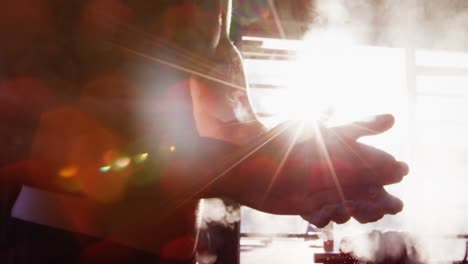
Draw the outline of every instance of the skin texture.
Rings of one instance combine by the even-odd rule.
[[[300,125],[292,125],[284,132],[272,140],[235,168],[237,177],[226,177],[220,181],[221,194],[226,194],[245,205],[274,214],[302,215],[304,219],[318,226],[324,226],[331,221],[342,223],[353,217],[361,223],[373,222],[381,218],[386,214],[396,214],[404,208],[401,201],[384,190],[381,186],[400,182],[408,172],[407,164],[398,161],[387,153],[356,141],[359,137],[381,133],[392,127],[394,120],[389,114],[376,117],[374,121],[358,122],[346,126],[322,129],[309,139],[290,147],[289,155],[285,155]]]
[[[0,44],[0,118],[15,121],[2,131],[4,138],[16,133],[24,142],[31,142],[26,154],[0,167],[0,178],[4,184],[25,184],[56,192],[67,193],[90,200],[96,207],[85,217],[96,219],[104,228],[104,236],[125,244],[168,255],[185,250],[190,256],[190,238],[195,222],[194,213],[198,199],[205,197],[228,197],[246,205],[269,213],[298,215],[318,226],[326,225],[329,221],[344,222],[353,217],[363,223],[377,220],[385,214],[395,214],[403,208],[400,201],[384,191],[383,186],[401,181],[408,171],[408,167],[385,152],[357,142],[358,137],[378,134],[388,130],[394,123],[393,117],[386,115],[372,120],[335,128],[321,128],[317,131],[306,131],[310,139],[291,145],[299,125],[293,124],[270,140],[275,131],[265,135],[265,128],[255,119],[226,128],[226,124],[215,119],[211,114],[230,104],[213,102],[230,96],[220,96],[220,85],[162,66],[166,60],[208,74],[215,65],[210,59],[219,40],[220,26],[219,7],[211,2],[184,0],[163,8],[164,1],[143,1],[105,0],[71,1],[66,5],[57,0],[12,1],[0,0],[0,35],[7,36]],[[109,156],[135,155],[143,151],[150,151],[149,165],[136,165],[104,174],[99,171]],[[69,166],[79,168],[72,179],[59,178],[60,171]],[[344,197],[337,190],[337,181],[342,185]],[[336,182],[330,169],[330,163],[336,169]],[[282,159],[289,146],[293,146],[287,158]],[[330,158],[329,164],[325,158],[324,145]],[[5,147],[13,147],[11,142],[6,142]]]

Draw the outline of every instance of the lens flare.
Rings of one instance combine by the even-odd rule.
[[[104,166],[99,168],[100,172],[106,173],[110,171],[111,170],[111,166]]]
[[[140,153],[142,154],[138,154],[134,156],[133,160],[135,164],[140,164],[145,162],[145,160],[146,162],[149,156],[149,153]]]
[[[58,175],[63,178],[71,178],[75,177],[78,173],[79,170],[78,167],[74,166],[68,166],[63,168],[58,172]]]
[[[120,157],[116,159],[113,163],[112,169],[113,168],[119,170],[123,169],[127,167],[131,164],[131,159],[129,157],[123,156],[125,157]]]

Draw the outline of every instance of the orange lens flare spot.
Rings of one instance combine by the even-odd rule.
[[[59,176],[63,178],[71,178],[75,177],[78,173],[79,169],[75,166],[69,166],[62,168],[58,173]]]
[[[175,152],[176,151],[176,147],[173,145],[172,144],[169,148],[169,149],[171,152]]]
[[[103,164],[108,164],[112,163],[112,161],[120,154],[116,151],[112,150],[107,150],[109,151],[104,152],[102,160]]]

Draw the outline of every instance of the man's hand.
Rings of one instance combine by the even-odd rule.
[[[345,187],[343,190],[346,197],[344,201],[336,201],[328,202],[328,199],[334,200],[335,195],[333,191],[328,190],[310,195],[308,199],[322,202],[324,205],[318,210],[308,214],[300,215],[303,219],[318,227],[324,227],[331,221],[335,222],[339,224],[347,222],[352,216],[361,223],[367,223],[376,221],[380,219],[386,214],[395,214],[401,211],[403,207],[403,203],[397,198],[386,192],[383,187],[369,186],[364,185],[355,187]]]
[[[224,187],[233,198],[246,205],[265,212],[277,214],[300,215],[305,219],[319,226],[324,226],[330,221],[342,223],[353,217],[362,223],[376,221],[386,214],[394,214],[402,210],[402,202],[389,194],[383,189],[384,185],[400,182],[408,172],[407,164],[395,160],[390,154],[357,141],[359,137],[380,134],[393,126],[394,120],[391,115],[382,115],[371,120],[333,128],[317,128],[312,131],[313,137],[303,142],[297,143],[297,135],[301,125],[293,125],[277,135],[271,135],[272,139],[239,166],[237,176],[224,180]]]

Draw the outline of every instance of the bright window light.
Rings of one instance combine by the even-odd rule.
[[[252,88],[250,93],[255,110],[260,114],[262,121],[266,115],[269,123],[275,124],[287,120],[301,120],[315,122],[333,112],[333,117],[330,121],[334,124],[362,118],[366,116],[386,112],[393,112],[403,104],[407,104],[405,80],[405,55],[403,49],[398,49],[367,47],[349,45],[352,41],[344,41],[344,37],[333,35],[324,40],[307,39],[303,41],[290,41],[263,39],[263,46],[267,45],[278,50],[291,49],[291,42],[295,44],[294,56],[289,60],[274,60],[246,58],[245,63],[248,79]],[[250,40],[261,41],[261,38],[244,38]]]
[[[468,218],[468,198],[459,195],[466,192],[468,184],[468,139],[468,72],[468,53],[457,53],[433,51],[414,51],[407,49],[361,46],[352,45],[345,37],[333,35],[327,36],[337,44],[327,43],[327,38],[319,40],[307,39],[301,42],[284,42],[276,40],[256,38],[244,40],[255,42],[257,53],[265,52],[260,60],[254,56],[246,56],[246,70],[251,88],[249,92],[253,106],[261,121],[270,127],[282,121],[293,119],[315,121],[331,108],[333,114],[327,124],[332,125],[351,122],[367,116],[383,113],[393,113],[397,121],[394,128],[382,135],[362,139],[367,143],[392,153],[396,158],[410,163],[411,175],[399,184],[385,188],[405,201],[405,210],[399,215],[386,217],[377,223],[362,225],[354,221],[344,225],[334,225],[335,239],[339,240],[340,236],[356,232],[367,232],[373,229],[402,229],[416,232],[446,234],[468,233],[466,222]],[[275,233],[305,231],[306,224],[294,218],[261,215],[261,229],[257,228],[251,209],[244,209],[241,228],[243,232],[261,231]],[[277,51],[286,51],[291,55],[289,60],[268,59],[269,54],[274,59]]]
[[[330,126],[361,119],[374,114],[387,113],[394,113],[399,121],[390,132],[375,138],[366,139],[366,141],[385,149],[403,159],[408,145],[407,119],[408,103],[406,81],[406,64],[405,50],[397,49],[350,45],[350,42],[343,42],[339,45],[330,44],[325,41],[315,42],[311,39],[300,42],[294,42],[294,49],[289,41],[282,47],[283,40],[265,39],[270,44],[260,43],[264,38],[244,38],[245,41],[255,41],[253,45],[272,48],[264,53],[288,50],[293,51],[290,60],[269,60],[264,58],[260,59],[250,53],[245,58],[245,67],[250,86],[249,92],[254,109],[262,122],[271,127],[285,120],[297,119],[315,122],[332,110],[333,114],[329,121]],[[282,217],[253,213],[252,209],[244,208],[242,214],[242,232],[291,233],[305,232],[307,223],[296,217]],[[260,222],[264,225],[254,224]]]
[[[456,68],[461,69],[468,69],[468,54],[466,53],[455,52],[437,51],[416,51],[416,65],[421,66],[432,67]]]

